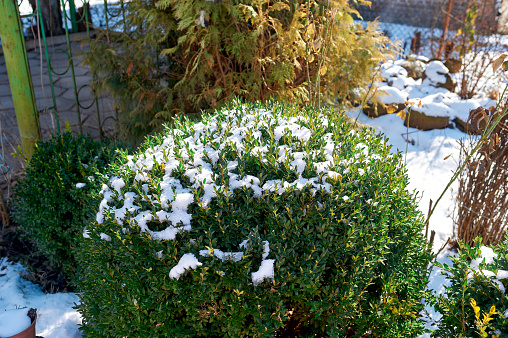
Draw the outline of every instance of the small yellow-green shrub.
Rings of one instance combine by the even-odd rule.
[[[474,338],[495,337],[505,337],[508,330],[508,297],[505,290],[508,285],[508,238],[491,248],[482,245],[482,237],[477,237],[471,246],[463,242],[459,242],[458,255],[451,257],[452,265],[438,264],[443,270],[449,281],[449,285],[445,287],[445,293],[434,297],[433,301],[435,309],[443,315],[436,322],[437,329],[432,333],[432,337],[470,337]]]

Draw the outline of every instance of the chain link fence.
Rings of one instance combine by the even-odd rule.
[[[502,9],[500,0],[474,0],[470,2],[463,0],[444,1],[428,0],[407,0],[403,1],[387,0],[378,0],[373,2],[371,7],[360,6],[358,10],[365,21],[377,21],[382,31],[393,41],[398,41],[401,48],[400,59],[411,54],[423,55],[430,58],[441,58],[458,57],[457,53],[452,56],[452,52],[458,50],[461,43],[461,37],[456,36],[464,32],[471,23],[468,19],[468,13],[476,13],[471,27],[474,31],[476,42],[483,45],[484,49],[491,50],[500,50],[507,45],[505,37],[499,34],[504,26]],[[446,32],[442,50],[440,51],[441,44],[443,40],[443,31],[446,26]]]

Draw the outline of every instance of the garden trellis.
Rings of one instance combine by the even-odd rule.
[[[44,24],[40,0],[36,0],[37,8],[33,13],[20,15],[20,8],[28,9],[27,0],[19,1],[5,0],[0,3],[0,15],[2,23],[0,30],[0,39],[9,76],[12,98],[17,115],[17,122],[25,155],[30,159],[33,143],[54,133],[60,133],[71,128],[75,133],[83,134],[90,132],[90,128],[98,130],[98,134],[93,136],[103,139],[106,135],[108,129],[103,127],[107,120],[117,120],[113,107],[104,108],[107,98],[91,88],[95,78],[86,74],[87,70],[79,66],[79,48],[87,48],[86,39],[94,35],[94,29],[100,26],[108,29],[112,21],[117,21],[122,18],[123,1],[113,4],[105,2],[91,5],[89,1],[83,1],[78,9],[73,0],[61,0],[65,36],[46,36],[48,31]],[[0,105],[0,112],[8,118],[10,106]],[[40,129],[44,124],[45,117],[49,132],[40,133]],[[25,42],[25,35],[33,37],[33,41]],[[20,91],[23,97],[16,97]]]

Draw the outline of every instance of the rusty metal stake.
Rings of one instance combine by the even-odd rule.
[[[447,12],[446,13],[443,25],[443,34],[441,40],[441,42],[438,53],[438,59],[441,59],[441,56],[444,50],[446,43],[446,39],[449,27],[451,11],[452,11],[453,4],[453,0],[448,0]]]

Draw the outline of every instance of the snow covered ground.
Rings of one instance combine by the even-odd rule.
[[[24,267],[17,263],[8,262],[6,258],[0,258],[0,311],[4,312],[21,308],[36,308],[38,317],[36,324],[36,334],[46,338],[69,338],[82,337],[78,329],[81,322],[81,316],[73,308],[74,304],[79,301],[77,294],[67,293],[45,294],[40,287],[22,278],[20,273],[25,271]],[[2,322],[0,317],[0,332],[5,326],[16,325],[16,323],[7,322]]]

